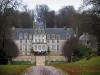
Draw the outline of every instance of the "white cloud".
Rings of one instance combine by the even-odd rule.
[[[63,6],[72,5],[76,8],[74,9],[78,9],[78,7],[82,4],[82,0],[23,0],[23,4],[29,5],[27,6],[31,9],[32,7],[33,9],[35,5],[40,4],[46,4],[52,9],[57,10],[61,8]]]

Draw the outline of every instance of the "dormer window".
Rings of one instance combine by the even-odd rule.
[[[55,34],[52,34],[52,39],[55,39]]]
[[[42,29],[42,33],[44,33],[44,29]]]
[[[60,39],[60,34],[56,34],[56,39]]]
[[[24,39],[28,39],[28,36],[26,32],[24,35]]]
[[[29,39],[32,39],[32,34],[29,34]]]
[[[19,39],[23,39],[23,36],[21,32],[19,35]]]
[[[50,39],[50,35],[48,33],[47,35],[47,39]]]
[[[70,35],[68,34],[66,34],[66,39],[70,39]]]

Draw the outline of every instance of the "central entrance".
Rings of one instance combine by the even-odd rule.
[[[34,51],[34,55],[37,56],[46,56],[47,54],[47,52],[45,51],[40,51],[42,52],[36,51]]]
[[[45,56],[36,56],[36,65],[45,65]]]

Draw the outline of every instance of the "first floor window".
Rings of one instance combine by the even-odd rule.
[[[35,45],[35,50],[37,50],[37,45]]]
[[[41,50],[41,45],[39,45],[39,50]]]
[[[47,39],[50,39],[50,35],[48,33],[47,35]]]
[[[37,43],[37,39],[35,39],[36,44]]]
[[[54,43],[54,39],[52,39],[52,43]]]
[[[27,50],[27,43],[25,46],[25,50]]]
[[[55,34],[52,34],[52,39],[55,39]]]
[[[51,42],[49,41],[51,40],[47,40],[47,43]]]
[[[22,45],[20,45],[20,50],[22,50]]]
[[[56,39],[60,39],[60,34],[56,34]]]
[[[20,50],[22,50],[22,40],[20,40]]]
[[[41,41],[41,39],[39,39],[39,44]]]
[[[59,39],[57,39],[57,43],[59,43]]]
[[[59,50],[59,45],[57,45],[57,50]]]
[[[42,39],[43,44],[44,43],[44,39]]]
[[[54,50],[54,45],[52,45],[52,50]]]
[[[44,46],[43,44],[42,49],[45,50],[45,45]]]
[[[22,40],[20,40],[20,44],[22,44]]]
[[[22,39],[23,38],[23,34],[21,32],[19,35],[19,39]]]

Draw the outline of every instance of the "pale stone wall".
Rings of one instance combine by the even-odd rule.
[[[59,40],[59,43],[57,43],[57,39],[56,41],[55,39],[53,44],[51,39],[49,43],[45,43],[46,41],[46,37],[44,35],[44,40],[45,38],[44,43],[38,44],[33,43],[33,45],[31,44],[32,40],[27,40],[27,50],[25,50],[26,42],[26,40],[22,40],[22,50],[20,50],[20,40],[15,40],[16,43],[19,49],[19,55],[30,55],[30,52],[31,48],[33,48],[34,51],[40,50],[38,49],[40,44],[41,47],[41,51],[46,51],[48,48],[48,46],[51,52],[52,50],[51,54],[54,55],[61,54],[61,52],[60,53],[56,51],[63,51],[62,50],[62,48],[65,42],[65,40]],[[59,50],[57,50],[57,44],[59,46]],[[37,45],[37,50],[35,49],[35,45]],[[43,50],[43,46],[44,44],[44,48]],[[53,47],[54,45],[54,49]],[[42,35],[41,34],[41,36],[42,36]],[[33,38],[33,40],[34,40],[34,39]],[[21,52],[22,52],[22,53],[21,54]],[[32,47],[31,47],[31,46],[32,46]]]
[[[46,56],[46,60],[55,61],[65,61],[65,57],[63,56],[49,56],[49,59],[48,56]]]
[[[59,51],[62,51],[63,45],[65,44],[66,40],[60,40],[60,45],[59,43],[60,48]]]

